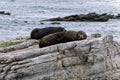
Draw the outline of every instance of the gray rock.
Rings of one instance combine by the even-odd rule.
[[[25,41],[19,44],[7,47],[3,48],[0,48],[0,52],[3,53],[5,53],[13,51],[22,49],[27,48],[31,46],[39,43],[39,41],[37,40],[29,40]],[[17,42],[16,40],[15,42]]]
[[[101,37],[101,34],[99,33],[94,33],[96,34],[91,34],[90,38],[91,37],[92,38],[97,38]]]
[[[112,36],[110,35],[103,37],[98,38],[88,39],[80,41],[75,41],[66,43],[58,44],[51,46],[42,48],[32,49],[28,51],[22,52],[10,53],[10,52],[6,54],[2,53],[0,53],[0,80],[115,80],[113,79],[118,80],[120,79],[120,75],[119,71],[120,67],[120,61],[119,57],[120,51],[120,46],[118,42],[114,41]]]

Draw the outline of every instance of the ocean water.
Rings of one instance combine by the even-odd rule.
[[[86,32],[89,35],[93,33],[100,33],[104,36],[110,34],[110,35],[114,35],[115,39],[120,39],[120,20],[114,19],[107,22],[60,22],[60,24],[51,24],[51,22],[42,22],[45,24],[41,24],[41,20],[42,20],[55,17],[60,17],[69,15],[74,14],[80,14],[85,13],[85,14],[90,12],[105,13],[116,14],[120,13],[120,0],[0,0],[0,11],[4,11],[9,12],[11,13],[10,17],[9,15],[0,15],[0,41],[5,40],[12,39],[16,37],[23,36],[29,36],[32,29],[36,28],[40,28],[52,26],[56,27],[59,26],[63,27],[68,30],[82,30]]]

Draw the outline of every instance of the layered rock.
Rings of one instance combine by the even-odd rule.
[[[94,12],[94,13],[83,14],[77,15],[72,15],[64,17],[50,18],[52,19],[42,20],[45,21],[78,21],[76,22],[83,21],[93,21],[104,22],[110,20],[108,19],[113,19],[117,18],[115,15],[107,14],[108,13],[98,14]],[[119,15],[118,14],[118,16],[119,16]]]
[[[120,61],[119,57],[120,49],[120,43],[115,41],[113,41],[113,37],[110,35],[107,36],[103,38],[100,38],[88,39],[80,41],[76,41],[65,43],[55,45],[47,47],[41,48],[36,48],[26,51],[22,52],[18,52],[12,53],[11,52],[7,53],[0,53],[0,80],[104,80],[113,80],[111,79],[119,80],[120,76],[119,70],[120,66],[119,60]]]
[[[20,44],[7,47],[3,48],[0,48],[0,53],[5,53],[18,50],[30,47],[31,46],[39,43],[39,41],[37,40],[27,40],[29,41],[25,41]]]

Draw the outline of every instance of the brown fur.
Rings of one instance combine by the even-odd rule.
[[[87,38],[87,36],[85,32],[81,31],[67,31],[65,32],[59,32],[51,34],[48,35],[42,38],[39,43],[39,47],[43,47],[53,45],[55,44],[68,42],[78,40],[82,40]]]

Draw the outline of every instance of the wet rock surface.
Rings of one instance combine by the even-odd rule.
[[[44,20],[42,21],[77,21],[75,22],[84,21],[90,21],[101,22],[105,22],[109,20],[110,19],[116,19],[120,18],[120,17],[119,13],[118,15],[113,15],[105,13],[101,14],[98,14],[94,12],[92,13],[85,14],[73,15],[62,17],[53,18]]]

